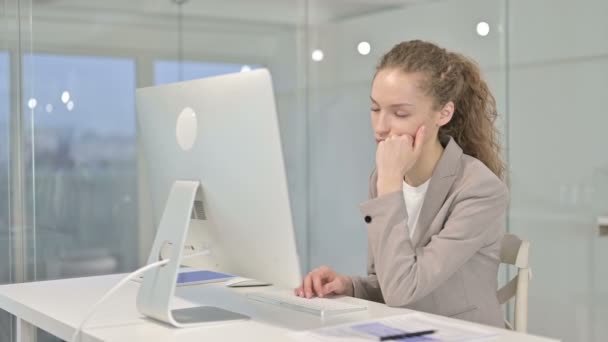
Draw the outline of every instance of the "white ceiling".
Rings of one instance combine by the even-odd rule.
[[[184,16],[213,20],[224,19],[228,21],[255,22],[270,24],[300,25],[305,23],[316,24],[360,16],[423,2],[428,2],[437,0],[187,0],[183,5]],[[176,15],[179,6],[172,0],[32,0],[34,14],[43,15],[46,10],[85,13],[99,13],[118,12],[122,15],[132,13],[138,16],[144,13],[156,15]]]

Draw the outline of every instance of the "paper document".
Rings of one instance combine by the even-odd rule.
[[[424,341],[428,342],[437,341],[480,341],[498,336],[500,332],[494,329],[474,326],[456,321],[448,321],[420,313],[409,313],[380,319],[317,329],[303,332],[299,332],[290,334],[293,338],[309,341],[333,342],[360,341],[378,341],[380,337],[404,333],[428,330],[436,330],[435,334],[409,338],[401,340],[407,342]]]
[[[225,281],[229,279],[233,279],[235,277],[233,275],[216,272],[212,271],[204,270],[193,270],[189,268],[181,268],[176,280],[176,286],[197,285],[218,282]],[[133,281],[138,282],[143,282],[143,275],[140,276],[132,279]]]

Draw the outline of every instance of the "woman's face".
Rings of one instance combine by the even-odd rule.
[[[426,129],[424,144],[436,140],[439,127],[448,123],[453,111],[453,105],[451,101],[439,110],[434,109],[434,102],[432,98],[424,93],[420,86],[423,80],[423,75],[419,73],[406,73],[397,69],[382,69],[376,75],[372,83],[371,100],[371,120],[375,138],[377,143],[391,136],[408,134],[414,139],[418,129],[424,125]]]

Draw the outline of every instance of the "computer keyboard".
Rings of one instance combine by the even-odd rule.
[[[368,309],[365,305],[361,305],[343,302],[336,299],[326,298],[313,298],[309,299],[296,296],[292,291],[271,290],[269,291],[254,292],[246,294],[249,299],[271,304],[279,305],[287,308],[312,314],[323,317],[328,316],[359,311]]]

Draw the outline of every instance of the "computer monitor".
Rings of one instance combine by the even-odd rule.
[[[192,252],[208,249],[211,254],[196,259],[192,264],[199,267],[268,282],[280,287],[293,288],[300,284],[301,278],[276,109],[270,73],[265,68],[253,71],[145,88],[137,89],[136,97],[139,137],[143,150],[154,222],[159,228],[148,262],[157,261],[162,248],[170,244],[173,266],[179,267],[182,249],[173,247],[180,244],[193,247]],[[146,272],[138,300],[138,307],[146,307],[152,301],[167,301],[171,298],[158,299],[159,292],[173,294],[175,278],[169,284],[165,278],[174,276],[164,270]],[[165,311],[153,317],[167,322]],[[155,303],[156,310],[165,310],[166,303]],[[189,230],[187,237],[181,236],[182,230]],[[173,321],[169,323],[179,326],[184,324]],[[197,318],[184,318],[187,323]]]

